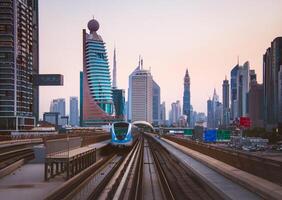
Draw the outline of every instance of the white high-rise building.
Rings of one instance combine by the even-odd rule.
[[[70,120],[70,125],[73,126],[78,126],[79,122],[78,109],[78,97],[70,97],[70,114],[69,112]]]
[[[152,124],[153,108],[152,110],[153,104],[153,94],[152,96],[153,88],[153,79],[149,70],[144,70],[142,60],[141,60],[140,64],[130,76],[129,79],[129,111],[130,119],[132,122],[137,121],[146,121]]]
[[[181,115],[181,108],[180,101],[176,101],[177,102],[173,102],[171,105],[170,122],[172,125],[176,125],[178,122],[179,118]]]
[[[128,121],[132,121],[132,95],[131,96],[132,88],[132,77],[140,70],[141,62],[139,57],[139,63],[138,65],[135,69],[129,76],[129,83],[128,94],[127,109],[127,119]]]

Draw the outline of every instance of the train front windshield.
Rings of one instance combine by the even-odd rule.
[[[123,140],[125,138],[128,131],[129,124],[127,123],[118,123],[114,124],[114,131],[116,136],[118,140]]]

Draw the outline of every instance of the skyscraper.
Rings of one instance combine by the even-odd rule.
[[[271,129],[277,127],[279,122],[279,116],[280,104],[282,105],[279,101],[279,73],[280,67],[282,64],[282,37],[276,37],[271,43],[271,47],[266,50],[266,52],[263,57],[263,78],[265,107],[264,110],[265,111],[264,115],[264,119],[266,127],[266,128]]]
[[[249,116],[251,120],[251,126],[254,127],[262,127],[264,126],[263,119],[263,112],[264,105],[263,94],[263,85],[257,83],[256,79],[253,78],[250,82],[250,88],[248,101],[249,105]]]
[[[278,114],[278,121],[281,125],[282,123],[282,65],[280,65],[280,68],[278,76],[278,100],[279,106],[278,104],[279,109]]]
[[[116,48],[114,48],[113,65],[113,85],[112,90],[114,106],[115,115],[115,119],[120,120],[124,120],[125,118],[125,91],[122,89],[117,89],[117,69],[116,52]]]
[[[73,126],[78,126],[79,124],[78,103],[78,97],[70,97],[70,114],[69,112],[70,120],[70,125]]]
[[[177,126],[179,118],[181,115],[181,107],[180,102],[178,99],[177,101],[172,103],[171,106],[171,111],[170,115],[171,119],[170,118],[171,123],[173,126]]]
[[[207,127],[209,128],[213,128],[214,125],[213,120],[214,119],[213,112],[213,103],[211,99],[210,98],[207,102]]]
[[[114,89],[117,88],[117,71],[116,66],[117,68],[116,64],[117,66],[116,59],[116,48],[114,48],[114,52],[113,63],[113,87]]]
[[[166,109],[165,102],[162,102],[161,106],[160,104],[160,125],[166,125]]]
[[[223,80],[222,89],[222,94],[223,110],[223,126],[227,127],[229,126],[230,116],[229,99],[229,82],[226,77],[224,81]]]
[[[250,70],[249,62],[247,61],[241,66],[240,67],[238,63],[231,71],[231,119],[234,120],[237,118],[244,116],[247,116],[248,112],[248,102],[249,82],[250,77],[249,74],[249,68]]]
[[[187,122],[188,126],[192,125],[190,123],[191,118],[190,114],[191,116],[190,108],[191,110],[190,105],[191,107],[190,102],[190,79],[188,71],[188,69],[186,69],[186,71],[184,79],[184,84],[183,101],[183,114],[187,116]]]
[[[230,91],[231,97],[231,119],[234,120],[238,117],[238,105],[237,92],[238,88],[237,83],[237,76],[239,72],[239,64],[237,64],[231,71],[231,81],[230,79],[231,85],[231,93]]]
[[[153,124],[154,126],[158,126],[160,123],[160,103],[161,99],[160,94],[160,88],[158,84],[153,80]]]
[[[39,70],[38,61],[38,0],[28,0],[24,1],[18,0],[11,0],[9,1],[1,1],[0,8],[0,42],[0,75],[1,73],[0,82],[0,130],[12,130],[27,129],[34,126],[38,117],[38,103],[39,99],[38,90],[38,86],[33,84],[33,76],[38,74]]]
[[[131,121],[140,121],[138,120],[146,121],[150,123],[152,123],[153,99],[153,94],[152,96],[153,88],[153,80],[151,74],[149,70],[144,70],[143,67],[143,63],[142,59],[140,63],[139,61],[139,67],[130,75],[129,80],[130,84],[129,88],[129,92],[130,98],[129,96],[130,109]]]
[[[219,102],[219,97],[216,93],[216,90],[214,89],[213,97],[211,101],[210,98],[207,102],[207,110],[208,116],[207,127],[210,128],[218,128],[221,124],[222,126],[222,119],[223,107],[222,103]]]
[[[122,89],[114,89],[112,90],[113,92],[113,98],[115,111],[115,115],[116,119],[123,120],[124,120],[125,114],[125,91]]]
[[[82,126],[92,126],[107,123],[113,119],[112,115],[113,111],[112,86],[111,81],[110,72],[105,44],[101,36],[97,34],[99,28],[99,24],[97,20],[93,19],[88,22],[88,28],[91,33],[87,33],[85,29],[83,29],[83,75],[81,76],[82,80],[83,87],[80,88],[83,90],[82,102],[83,100],[82,111]]]
[[[51,102],[50,107],[50,112],[57,112],[61,115],[59,116],[65,116],[66,114],[65,107],[66,103],[65,105],[65,99],[63,98],[57,98],[59,99],[55,99]]]
[[[132,78],[134,75],[135,74],[140,70],[141,62],[140,56],[139,55],[139,60],[138,65],[135,69],[129,76],[128,91],[128,96],[127,111],[127,119],[130,123],[132,120],[132,93],[131,95],[132,89]]]
[[[239,117],[243,116],[246,117],[248,113],[248,101],[247,97],[249,90],[249,78],[250,80],[249,71],[250,67],[248,61],[244,63],[244,64],[240,69],[238,79],[238,89],[239,89],[237,94],[238,98],[238,109]]]

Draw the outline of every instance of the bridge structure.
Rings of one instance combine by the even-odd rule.
[[[145,121],[134,121],[132,124],[138,127],[149,131],[149,132],[153,132],[152,131],[154,132],[155,129],[154,128],[149,122]]]

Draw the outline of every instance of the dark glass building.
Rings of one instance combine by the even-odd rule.
[[[222,97],[223,99],[222,98],[223,106],[223,125],[224,127],[228,127],[229,125],[230,120],[230,116],[229,99],[229,81],[225,78],[224,82],[223,80],[222,89],[222,95],[223,93]]]
[[[238,88],[237,83],[237,76],[239,72],[239,65],[236,65],[231,71],[231,81],[230,81],[231,86],[230,90],[231,88],[230,96],[231,94],[231,115],[230,117],[233,121],[238,115],[237,111],[238,109],[238,105],[237,92]]]
[[[125,115],[124,110],[125,112],[125,91],[122,89],[114,89],[112,90],[113,94],[113,97],[115,112],[116,119],[123,120],[124,120]]]
[[[263,95],[263,85],[257,83],[256,79],[253,79],[250,83],[249,100],[248,98],[249,104],[249,116],[251,120],[251,125],[253,128],[258,127],[262,127],[264,126],[263,119],[263,110],[264,106]]]
[[[190,121],[191,123],[191,115],[190,108],[191,110],[190,97],[190,78],[188,73],[188,69],[186,69],[186,71],[184,79],[184,85],[183,102],[183,114],[187,116],[187,123],[189,127],[191,125]]]
[[[276,128],[280,122],[281,124],[282,122],[281,120],[279,123],[279,113],[281,102],[279,102],[279,73],[280,67],[282,64],[282,37],[276,37],[271,44],[271,47],[266,50],[266,52],[263,57],[263,76],[264,98],[264,118],[265,124],[268,129]]]
[[[160,99],[161,101],[160,94],[160,88],[158,84],[153,80],[153,108],[152,106],[153,112],[153,124],[154,126],[158,126],[160,123]]]
[[[38,64],[38,0],[28,0],[24,1],[16,0],[1,0],[0,3],[0,82],[0,130],[5,131],[27,129],[34,126],[38,117],[39,105],[39,99],[38,86],[33,83],[33,77],[38,74],[39,69]]]

